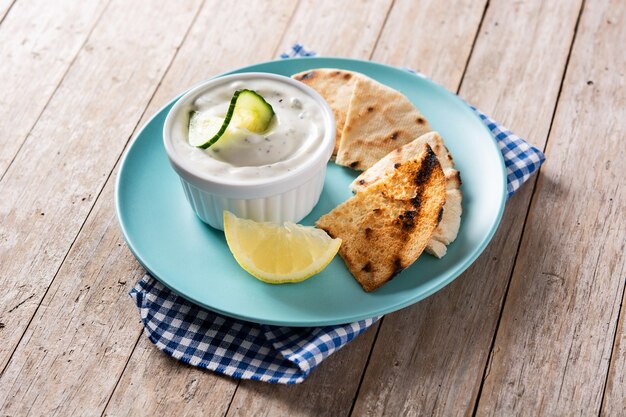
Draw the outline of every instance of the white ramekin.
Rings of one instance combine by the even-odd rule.
[[[165,149],[170,163],[179,176],[188,202],[201,220],[215,228],[223,230],[223,210],[229,210],[237,216],[258,221],[282,222],[287,221],[298,222],[309,214],[318,201],[323,187],[327,163],[332,153],[335,139],[335,121],[332,111],[324,99],[314,90],[304,84],[290,78],[268,73],[242,73],[220,77],[203,82],[193,87],[178,100],[170,110],[164,123],[163,138]],[[316,101],[322,110],[324,122],[324,133],[322,144],[310,154],[306,162],[283,175],[254,182],[212,175],[195,167],[185,158],[176,152],[172,142],[175,135],[186,135],[189,113],[195,100],[216,86],[235,81],[266,78],[294,86]]]

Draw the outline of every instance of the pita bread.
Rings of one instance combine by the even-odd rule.
[[[443,205],[445,201],[445,177],[439,161],[429,145],[424,144],[417,158],[404,162],[382,180],[360,192],[319,219],[316,225],[327,232],[334,238],[341,238],[343,242],[339,252],[352,274],[366,291],[374,291],[410,265],[420,256],[441,218]]]
[[[327,101],[333,112],[336,123],[336,140],[333,155],[336,155],[345,123],[350,101],[355,87],[356,81],[360,74],[354,73],[350,71],[335,69],[321,68],[323,69],[315,69],[299,73],[291,77],[306,84],[314,89]]]
[[[360,76],[356,80],[354,91],[351,98],[337,153],[336,163],[360,170],[364,170],[372,166],[379,160],[393,150],[432,130],[426,119],[404,95],[393,89],[364,76]]]
[[[459,172],[455,170],[451,170],[446,176],[446,183],[447,187],[446,194],[446,200],[441,221],[427,245],[426,252],[438,258],[445,256],[447,252],[447,246],[455,240],[459,231],[462,212],[462,195],[460,189],[461,182]]]
[[[461,182],[460,174],[454,167],[454,162],[440,135],[436,132],[430,132],[391,152],[354,180],[350,186],[351,190],[357,193],[382,180],[389,174],[393,172],[395,165],[404,163],[419,154],[425,143],[432,148],[442,167],[446,178],[446,198],[441,222],[437,227],[426,247],[426,252],[441,259],[447,252],[447,246],[455,240],[458,234],[462,209],[462,195],[460,190]]]

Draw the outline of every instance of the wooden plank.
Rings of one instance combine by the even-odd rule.
[[[0,24],[1,24],[6,15],[9,11],[15,2],[17,0],[0,0]]]
[[[224,72],[256,62],[275,58],[278,42],[288,23],[297,5],[297,0],[292,0],[279,4],[263,4],[247,5],[241,0],[226,3],[210,0],[202,9],[197,22],[192,28],[189,36],[156,93],[140,124],[144,123],[160,108],[175,96],[196,83]],[[217,26],[207,26],[209,22],[220,22],[224,21],[235,30],[236,36],[223,37],[223,30]]]
[[[354,410],[354,415],[468,415],[472,413],[517,249],[533,185],[529,183],[508,203],[502,223],[491,244],[473,266],[454,282],[439,293],[411,307],[384,319]],[[580,3],[544,2],[537,0],[510,7],[510,1],[490,2],[459,94],[541,148],[547,136],[570,43],[572,39]],[[548,59],[552,65],[544,65]]]
[[[279,40],[296,5],[296,1],[279,4],[252,3],[242,7],[243,2],[227,2],[211,1],[204,6],[189,36],[160,86],[144,117],[144,121],[175,95],[189,86],[212,75],[252,62],[270,59],[274,55],[278,44],[266,40]],[[196,415],[209,411],[213,415],[224,415],[237,385],[237,381],[189,366],[184,365],[159,351],[146,337],[142,336],[133,352],[129,351],[129,362],[103,414],[112,416],[131,415],[159,415],[163,414]],[[236,31],[237,37],[222,38],[224,23]],[[112,178],[104,191],[110,198],[102,198],[105,202],[113,199],[114,182]],[[95,217],[94,223],[101,222],[113,215],[113,204],[104,203],[109,207],[104,218]],[[220,55],[211,53],[217,40],[222,43]],[[128,299],[125,303],[134,318],[138,313]],[[220,25],[207,24],[207,22],[220,22]],[[134,262],[135,268],[141,268]]]
[[[0,26],[0,86],[0,115],[0,132],[0,178],[1,178],[38,118],[108,2],[108,0],[83,2],[77,1],[63,7],[46,0],[34,0],[30,1],[20,1],[15,4]],[[0,2],[0,20],[8,7],[11,1]]]
[[[613,349],[607,382],[600,415],[607,417],[621,415],[626,415],[626,386],[626,291],[622,298],[621,312],[616,336]]]
[[[338,56],[365,59],[369,58],[391,6],[392,0],[342,0],[327,2],[316,0],[301,0],[295,15],[281,43],[281,51],[289,49],[296,41],[324,56]]]
[[[126,293],[144,272],[123,244],[115,217],[113,205],[114,176],[112,176],[51,286],[45,299],[0,383],[10,387],[6,395],[12,399],[4,405],[7,411],[21,413],[19,406],[37,398],[33,414],[47,414],[44,410],[56,408],[58,413],[72,415],[75,408],[82,406],[98,415],[102,412],[123,370],[141,332],[136,310]],[[150,104],[141,124],[166,101],[198,80],[232,67],[273,55],[275,46],[266,39],[279,39],[291,11],[282,4],[271,7],[260,3],[254,7],[243,8],[241,3],[224,5],[215,0],[205,4],[183,46]],[[140,386],[154,389],[136,391],[131,383],[132,396],[117,397],[122,401],[133,400],[121,404],[123,410],[148,413],[154,408],[155,412],[174,406],[184,410],[184,404],[191,402],[196,409],[213,405],[226,408],[236,385],[234,381],[182,366],[159,352],[148,342],[144,353],[150,352],[149,358],[141,357],[136,364],[145,369],[144,380],[139,380]],[[228,52],[221,54],[209,53],[217,40],[222,39],[224,23],[239,34],[223,45]],[[185,393],[182,397],[171,396],[165,403],[158,387]],[[60,375],[70,375],[58,385],[52,382],[61,379]],[[255,22],[264,22],[264,27],[255,27]],[[182,22],[177,22],[181,29],[186,28]],[[153,85],[162,80],[152,80]]]
[[[189,2],[182,6],[163,1],[144,9],[130,8],[120,0],[109,6],[66,76],[0,184],[0,216],[3,220],[0,226],[0,284],[4,290],[0,296],[0,316],[3,323],[0,369],[4,369],[7,363],[98,195],[166,68],[176,51],[199,8],[199,2]],[[79,288],[74,286],[76,276],[81,277],[84,269],[77,269],[74,277],[64,284],[70,286],[65,295],[58,286],[47,295],[57,297],[56,314],[24,335],[24,343],[0,378],[0,406],[9,414],[48,414],[57,406],[72,409],[78,391],[97,395],[101,387],[93,381],[80,380],[79,375],[70,375],[61,367],[51,367],[52,353],[65,348],[68,355],[76,351],[74,345],[81,345],[86,356],[94,346],[88,336],[81,340],[71,339],[72,330],[81,318],[74,315],[73,305],[88,298],[90,288],[96,288],[97,281],[86,282]],[[91,332],[107,336],[106,319]],[[39,311],[40,316],[53,306],[49,297]],[[83,292],[71,298],[66,297],[69,289]],[[101,350],[101,358],[115,352]],[[90,259],[87,251],[82,262]]]
[[[228,416],[296,416],[334,417],[348,414],[372,345],[376,334],[375,328],[371,328],[352,342],[334,354],[324,362],[301,384],[293,386],[279,386],[249,381],[242,381],[239,386],[229,409]]]
[[[484,12],[486,1],[456,0],[441,1],[435,0],[420,0],[419,2],[402,0],[396,2],[389,16],[389,24],[385,25],[375,52],[373,56],[373,60],[393,65],[411,68],[427,75],[432,79],[456,92],[463,73]]]
[[[139,331],[139,323],[128,297],[128,286],[143,275],[143,270],[132,267],[136,261],[124,245],[117,231],[117,223],[109,210],[103,214],[103,205],[99,204],[93,214],[107,217],[108,221],[90,225],[82,239],[76,243],[59,273],[7,368],[0,378],[0,415],[100,415],[135,342]]]
[[[626,274],[625,242],[626,230],[626,195],[623,178],[626,156],[623,140],[626,134],[623,110],[626,106],[626,92],[623,88],[626,55],[616,53],[626,38],[626,26],[619,23],[626,19],[626,10],[621,0],[586,2],[575,41],[547,148],[548,161],[539,178],[497,334],[490,364],[477,410],[477,415],[597,415],[600,411],[601,399],[606,380]]]
[[[261,386],[257,383],[245,381],[240,384],[232,403],[228,415],[327,415],[340,416],[349,414],[353,399],[358,389],[359,381],[358,375],[362,373],[366,362],[368,350],[363,345],[371,346],[371,339],[378,328],[374,327],[354,343],[360,345],[346,347],[345,352],[340,352],[343,356],[332,357],[311,375],[303,385],[295,387],[274,386]],[[457,20],[448,22],[451,26],[465,28],[464,36],[456,39],[448,38],[454,32],[445,30],[437,32],[441,38],[441,42],[449,46],[451,53],[465,54],[467,60],[471,44],[471,40],[476,30],[476,24],[482,14],[482,9],[478,8],[474,12],[476,16],[454,15]],[[402,42],[406,33],[397,33],[386,28],[403,24],[406,12],[415,4],[410,1],[395,1],[378,44],[391,45]],[[419,36],[426,36],[436,29],[439,22],[447,12],[446,7],[438,7],[433,3],[429,3],[430,14],[420,14],[412,15],[416,43],[419,44]],[[340,49],[346,47],[340,42],[335,42],[323,47],[307,43],[309,47],[315,48],[322,54],[335,55],[335,43]],[[389,55],[395,65],[401,65],[401,55]],[[341,20],[337,24],[329,26],[335,27],[339,24],[351,27],[352,23]],[[294,20],[291,26],[301,26],[300,22]],[[339,16],[345,19],[355,12]],[[270,395],[277,401],[266,401]],[[424,57],[423,63],[428,66],[428,58]],[[363,52],[361,58],[368,57],[367,53]],[[310,22],[315,22],[320,19],[314,18]],[[394,11],[397,6],[401,13]],[[317,33],[315,28],[310,32]],[[458,80],[462,76],[459,71]],[[379,53],[375,51],[374,58]],[[340,388],[341,394],[336,393]]]
[[[221,416],[225,414],[237,385],[237,381],[184,364],[157,350],[147,338],[142,335],[121,380],[103,415],[108,416],[156,416],[161,415],[184,416],[208,415]],[[137,315],[133,307],[132,315]],[[129,304],[127,299],[124,304]]]
[[[103,103],[97,95],[107,91],[126,112],[116,113],[130,133],[134,122],[125,118],[135,110],[132,105],[122,106],[127,97],[149,97],[152,93],[148,81],[158,74],[158,67],[145,68],[146,74],[144,78],[130,67],[109,69],[117,64],[106,60],[115,59],[114,51],[118,46],[112,31],[100,35],[87,45],[51,101],[17,157],[13,166],[0,181],[0,216],[3,220],[0,225],[0,285],[5,289],[0,296],[0,322],[4,324],[0,331],[5,343],[0,348],[0,370],[6,366],[8,358],[27,325],[79,228],[91,207],[99,190],[90,187],[90,182],[104,182],[118,155],[100,151],[112,148],[118,142],[118,151],[123,145],[123,137],[112,123],[119,121],[103,113]],[[34,72],[25,70],[27,75],[42,79],[46,68],[56,72],[56,66],[51,64]],[[134,57],[143,45],[132,38],[126,57]],[[80,35],[85,24],[82,19],[69,13],[79,22],[74,30]],[[167,41],[159,51],[172,53],[175,45]],[[142,80],[136,89],[127,88],[125,83],[136,79]],[[1,119],[0,124],[19,119],[18,115]],[[105,159],[97,160],[94,155],[109,157],[109,167],[104,167]],[[17,4],[9,17],[20,14]],[[48,50],[58,48],[41,40]],[[61,42],[65,38],[52,36],[55,40]],[[97,56],[96,46],[104,51]],[[31,101],[35,107],[39,99],[35,98]],[[57,84],[50,86],[50,94]],[[2,26],[3,31],[13,26]],[[65,47],[59,46],[58,51],[64,51]],[[102,94],[103,99],[109,96]]]

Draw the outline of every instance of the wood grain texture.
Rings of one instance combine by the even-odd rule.
[[[222,416],[226,413],[229,403],[238,384],[236,380],[209,372],[181,363],[155,348],[145,335],[142,335],[112,399],[104,412],[104,416],[116,417],[121,416],[157,416],[161,415],[184,416]],[[137,316],[134,306],[129,305],[128,310],[132,309],[132,316]],[[129,304],[128,299],[123,302]]]
[[[622,298],[621,312],[615,339],[607,381],[600,415],[605,417],[622,415],[626,415],[626,318],[626,291]]]
[[[237,390],[227,415],[228,417],[263,416],[271,417],[278,416],[294,417],[299,416],[331,417],[348,415],[354,399],[362,371],[365,366],[376,332],[376,327],[373,327],[326,360],[301,384],[293,386],[279,386],[259,383],[254,381],[242,381]]]
[[[275,58],[279,40],[290,20],[297,5],[297,0],[282,1],[278,3],[256,0],[248,4],[241,0],[222,2],[215,0],[207,0],[166,75],[161,82],[138,126],[142,126],[161,107],[195,83],[252,63]],[[223,24],[228,25],[232,36],[223,37]]]
[[[380,37],[373,59],[387,64],[408,67],[424,73],[437,82],[456,92],[465,67],[483,14],[486,1],[458,0],[439,1],[435,0],[421,0],[417,2],[410,0],[397,0],[388,18],[389,22],[385,27]]]
[[[620,24],[626,17],[626,10],[620,0],[586,2],[574,45],[547,148],[548,162],[540,174],[498,331],[490,364],[477,411],[481,415],[598,415],[606,379],[626,273],[625,243],[626,229],[626,196],[623,178],[626,156],[623,139],[626,135],[623,112],[616,110],[626,108],[626,89],[616,87],[625,85],[626,55],[614,53],[626,38],[626,26]]]
[[[217,0],[212,0],[205,4],[191,30],[144,115],[141,125],[169,100],[185,89],[201,80],[222,72],[251,63],[271,59],[274,55],[280,39],[296,6],[296,1],[278,3],[252,2],[243,7],[244,1],[223,3]],[[105,415],[112,416],[165,415],[224,415],[235,391],[238,381],[190,366],[186,366],[159,351],[146,337],[142,335],[135,350],[129,353],[130,359],[106,408]],[[113,201],[114,180],[110,179],[100,200],[107,202],[103,215],[93,219],[95,223],[107,222],[114,218]],[[124,303],[124,308],[130,310],[133,317],[137,317],[137,312],[128,298]],[[236,36],[223,38],[223,25],[228,26]],[[220,55],[211,53],[218,41],[223,51]],[[133,268],[140,270],[140,265],[132,261]]]
[[[0,0],[0,23],[4,19],[6,15],[16,0]]]
[[[18,1],[0,26],[0,91],[0,133],[0,178],[1,178],[55,90],[109,0],[81,2],[76,1],[66,7],[60,7],[52,2],[43,0]],[[8,8],[10,1],[0,2],[0,21],[3,15],[3,6]]]
[[[281,51],[288,50],[294,44],[298,42],[324,56],[338,56],[365,59],[369,59],[393,0],[339,0],[335,1],[301,0],[292,21],[281,42]]]
[[[15,162],[0,182],[0,272],[0,320],[4,325],[0,330],[4,342],[0,348],[0,370],[4,368],[10,355],[36,309],[116,161],[164,70],[167,57],[171,57],[184,33],[186,22],[195,14],[192,3],[172,14],[172,22],[182,26],[182,30],[172,31],[170,37],[146,37],[159,26],[150,28],[147,19],[143,25],[133,23],[141,13],[122,12],[124,5],[112,4],[67,74],[16,157]],[[155,7],[144,19],[160,18],[160,11]]]
[[[532,189],[532,180],[508,202],[502,222],[493,240],[485,252],[463,275],[442,291],[412,307],[385,317],[354,410],[354,415],[467,415],[472,413],[517,249]],[[491,2],[488,9],[460,90],[461,96],[540,147],[545,143],[578,13],[580,4],[550,3],[532,1],[521,4],[512,12],[509,2]],[[558,19],[561,24],[557,27],[549,23]],[[548,66],[543,64],[548,59],[553,63]]]
[[[69,254],[7,368],[0,378],[0,415],[100,415],[136,341],[140,326],[136,313],[129,302],[128,287],[143,275],[143,271],[133,266],[136,261],[123,244],[115,218],[110,215],[111,204],[97,204],[93,217],[107,216],[108,221],[97,223],[90,221]]]
[[[199,2],[189,2],[183,7],[164,1],[147,10],[129,9],[124,1],[115,1],[108,8],[61,84],[0,185],[0,214],[2,218],[0,248],[0,285],[4,290],[0,295],[0,316],[3,323],[0,367],[4,368],[62,262],[135,126],[199,7]],[[68,374],[63,354],[80,353],[73,346],[81,346],[80,356],[87,359],[94,350],[104,356],[107,351],[93,341],[108,337],[106,332],[119,327],[113,314],[111,328],[106,325],[91,333],[75,327],[82,319],[72,307],[100,287],[95,275],[82,276],[83,269],[79,267],[50,291],[23,339],[25,343],[15,351],[9,364],[0,377],[0,407],[8,414],[51,414],[53,410],[69,410],[93,394],[93,402],[85,405],[96,406],[101,387],[94,381],[82,379],[80,374]],[[86,251],[78,263],[91,260]],[[74,287],[78,277],[85,278],[80,287]],[[87,318],[100,307],[86,311]],[[91,239],[96,243],[102,238],[101,234]],[[114,306],[122,301],[112,297]],[[111,386],[116,380],[101,382]],[[111,245],[106,240],[104,250]]]

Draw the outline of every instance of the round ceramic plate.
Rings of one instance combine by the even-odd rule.
[[[187,203],[179,179],[169,164],[162,143],[162,125],[172,102],[159,111],[142,129],[124,156],[118,176],[116,192],[116,209],[121,229],[128,246],[143,266],[155,277],[177,293],[198,304],[226,315],[259,323],[294,326],[315,326],[346,323],[394,311],[414,303],[434,293],[452,281],[476,259],[491,239],[501,219],[506,195],[506,176],[501,153],[487,128],[466,104],[454,95],[430,81],[401,69],[370,62],[335,58],[296,58],[264,63],[239,69],[233,72],[258,71],[289,75],[312,68],[327,67],[358,71],[402,92],[422,111],[434,129],[440,132],[455,161],[462,178],[463,212],[459,236],[449,247],[447,255],[440,260],[425,254],[386,285],[371,293],[364,292],[349,272],[340,256],[336,257],[323,272],[301,283],[275,286],[258,281],[240,268],[227,247],[223,233],[201,222]],[[324,189],[318,204],[302,224],[313,225],[315,220],[351,196],[348,185],[358,175],[355,171],[329,163]]]

